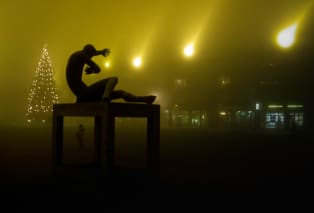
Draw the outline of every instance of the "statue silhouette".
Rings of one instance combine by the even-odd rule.
[[[66,76],[67,82],[71,90],[77,97],[77,102],[102,101],[108,101],[121,98],[128,102],[143,102],[149,104],[153,103],[157,97],[152,95],[146,96],[137,96],[125,91],[121,90],[114,90],[114,89],[118,82],[118,77],[112,77],[101,80],[89,86],[88,86],[82,81],[82,77],[83,71],[87,74],[99,73],[101,70],[99,66],[92,60],[92,57],[100,55],[107,57],[110,53],[110,49],[106,48],[102,50],[96,50],[92,44],[86,44],[83,49],[75,52],[71,55],[68,61],[66,69]]]

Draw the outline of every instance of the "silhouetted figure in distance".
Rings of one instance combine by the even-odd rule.
[[[99,73],[101,70],[99,66],[92,60],[92,57],[100,55],[107,57],[110,53],[110,49],[106,48],[102,50],[96,50],[94,46],[90,44],[86,44],[82,50],[77,51],[72,54],[68,60],[66,71],[66,76],[67,82],[71,90],[77,97],[77,102],[100,101],[109,101],[121,98],[129,102],[143,102],[149,104],[153,103],[157,96],[148,95],[150,96],[136,96],[128,92],[121,90],[114,90],[114,89],[118,82],[118,77],[112,77],[101,80],[89,86],[88,86],[82,81],[82,77],[83,71],[87,74]]]
[[[81,124],[79,124],[78,130],[76,134],[77,140],[78,140],[79,148],[80,149],[84,148],[84,141],[83,143],[85,134],[85,129],[83,125]]]

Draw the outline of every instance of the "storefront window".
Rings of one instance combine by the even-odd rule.
[[[303,112],[290,112],[289,127],[290,128],[292,128],[303,127],[304,121],[304,116]]]
[[[278,128],[280,129],[284,128],[284,113],[280,112],[267,112],[266,115],[266,128],[270,128],[270,129],[274,128]]]

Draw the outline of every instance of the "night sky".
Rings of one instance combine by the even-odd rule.
[[[1,105],[0,110],[0,123],[8,119],[10,124],[20,122],[24,118],[29,90],[43,46],[47,43],[56,78],[57,88],[61,93],[61,102],[74,101],[73,97],[65,82],[65,68],[68,56],[73,52],[80,49],[87,43],[92,43],[99,49],[107,47],[111,49],[112,53],[106,60],[111,61],[111,66],[108,70],[103,66],[104,58],[95,58],[104,70],[99,76],[88,77],[86,81],[91,82],[97,79],[115,75],[120,79],[119,87],[138,93],[146,93],[164,89],[168,79],[177,78],[190,78],[206,86],[207,78],[211,82],[225,75],[231,77],[233,81],[241,83],[242,78],[248,79],[260,74],[271,66],[276,66],[279,70],[285,67],[296,67],[291,72],[297,70],[308,79],[311,62],[313,57],[314,11],[311,0],[219,0],[196,0],[192,1],[164,0],[153,1],[141,0],[132,1],[128,0],[31,0],[25,1],[19,0],[1,1],[0,16],[1,29],[0,34],[0,88]],[[285,28],[298,21],[296,42],[291,49],[281,49],[276,43],[276,35]],[[182,53],[184,46],[193,41],[195,46],[195,54],[193,58],[185,59]],[[131,67],[132,58],[142,55],[143,65],[138,71]],[[208,88],[204,88],[205,92],[213,92]],[[292,79],[296,76],[288,73]],[[190,95],[199,91],[191,91]]]

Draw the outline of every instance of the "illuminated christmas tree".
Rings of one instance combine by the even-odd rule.
[[[38,63],[35,75],[29,94],[28,99],[27,112],[26,114],[28,123],[39,122],[44,123],[52,117],[53,104],[58,103],[59,98],[56,91],[54,78],[54,74],[50,57],[49,57],[47,49],[47,44],[43,46],[41,57]]]

